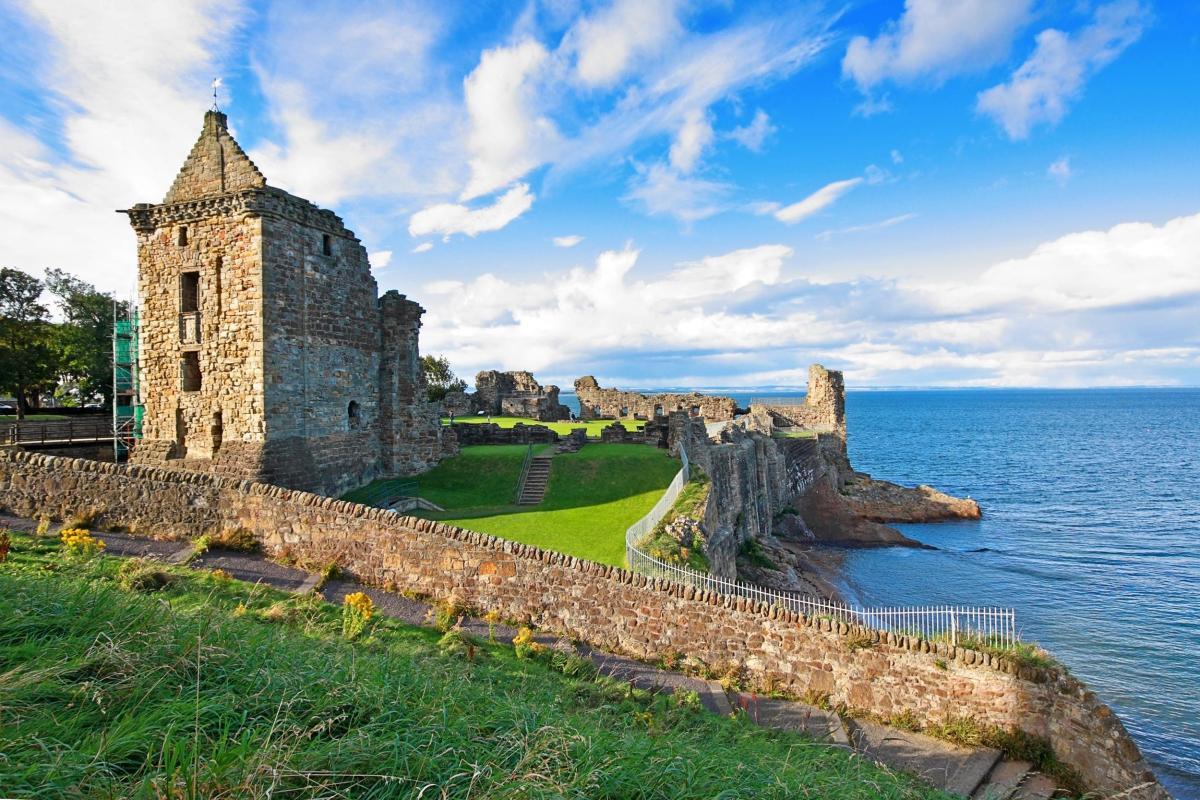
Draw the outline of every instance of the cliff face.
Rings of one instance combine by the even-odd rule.
[[[927,486],[910,488],[874,479],[851,468],[847,450],[842,376],[815,364],[810,368],[808,394],[804,403],[796,405],[753,405],[749,414],[728,423],[714,433],[700,420],[679,412],[670,415],[670,446],[675,453],[680,445],[713,482],[702,522],[706,533],[706,551],[713,573],[727,578],[738,575],[737,557],[752,539],[775,550],[779,540],[854,547],[894,545],[923,546],[884,523],[980,518],[980,508],[974,500],[954,498]]]

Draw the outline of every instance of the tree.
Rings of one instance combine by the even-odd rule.
[[[0,388],[13,394],[16,398],[18,419],[24,419],[30,408],[35,405],[38,393],[54,385],[59,372],[57,354],[54,344],[56,336],[55,326],[49,321],[47,308],[39,302],[44,286],[41,281],[19,270],[0,267]]]
[[[62,377],[76,384],[81,400],[87,401],[99,398],[106,404],[112,401],[112,351],[114,316],[127,314],[127,303],[115,302],[110,294],[98,291],[94,286],[61,270],[48,269],[45,286],[56,296],[65,322],[59,329],[58,342]]]
[[[467,383],[455,376],[446,357],[429,355],[421,357],[422,370],[427,386],[428,399],[432,402],[441,401],[449,392],[464,391],[467,387]]]

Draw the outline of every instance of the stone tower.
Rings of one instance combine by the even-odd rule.
[[[444,442],[435,407],[425,401],[418,354],[421,307],[394,291],[379,299],[364,247],[336,214],[271,186],[229,133],[225,114],[209,111],[201,134],[161,205],[140,204],[127,211],[138,240],[142,393],[145,409],[142,440],[131,457],[137,463],[157,463],[210,471],[333,495],[383,476],[426,469],[455,447],[450,433]]]

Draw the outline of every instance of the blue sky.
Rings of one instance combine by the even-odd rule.
[[[570,2],[468,3],[187,0],[159,3],[0,0],[0,27],[9,46],[0,56],[0,262],[35,272],[61,266],[119,294],[132,293],[134,236],[114,209],[161,198],[199,131],[214,76],[234,133],[271,183],[338,211],[368,247],[380,289],[397,288],[426,305],[423,350],[447,354],[458,371],[525,368],[566,385],[582,373],[625,386],[802,386],[808,362],[844,369],[850,386],[1057,386],[1200,383],[1200,6],[1163,0],[875,0],[841,3]]]

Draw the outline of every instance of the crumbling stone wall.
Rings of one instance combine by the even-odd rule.
[[[379,299],[364,247],[337,215],[268,185],[228,131],[224,113],[208,111],[202,132],[161,205],[140,204],[127,211],[137,236],[140,306],[140,381],[145,410],[142,441],[131,455],[136,463],[164,463],[336,495],[381,475],[404,474],[428,468],[455,447],[439,426],[436,408],[425,401],[417,351],[421,307],[393,291]]]
[[[676,411],[704,418],[709,421],[723,421],[733,419],[737,411],[737,404],[732,398],[696,393],[679,394],[669,393],[651,395],[601,388],[593,376],[585,376],[576,380],[574,384],[581,408],[580,419],[630,418],[649,419],[667,416]]]
[[[366,582],[441,597],[455,594],[470,605],[639,658],[654,661],[670,651],[710,664],[739,664],[758,688],[827,696],[832,703],[885,716],[909,711],[922,723],[940,722],[948,716],[969,716],[984,724],[1011,726],[1048,738],[1060,758],[1077,769],[1091,787],[1107,795],[1147,783],[1133,798],[1166,798],[1119,719],[1081,682],[1059,670],[1022,667],[1008,659],[911,637],[875,632],[696,589],[434,522],[273,486],[153,467],[126,466],[0,451],[0,508],[27,516],[49,514],[60,519],[78,511],[97,513],[99,526],[118,525],[140,531],[186,536],[238,526],[253,532],[270,554],[287,554],[311,563],[331,563]],[[867,643],[850,647],[848,637]]]
[[[479,372],[475,379],[475,392],[472,398],[475,413],[520,417],[545,421],[570,420],[570,409],[559,402],[559,387],[553,385],[541,386],[531,373],[526,371],[503,372],[489,370]]]

